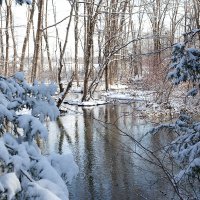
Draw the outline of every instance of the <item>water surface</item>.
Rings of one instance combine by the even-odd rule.
[[[134,139],[138,141],[146,148],[153,151],[160,156],[159,148],[173,139],[169,133],[153,136],[149,135],[145,136],[146,132],[152,127],[152,124],[147,122],[141,118],[140,112],[136,111],[136,107],[140,107],[140,104],[110,104],[88,108],[73,106],[68,106],[68,112],[55,123],[49,123],[48,127],[50,131],[48,149],[51,152],[65,153],[71,149],[80,171],[78,175],[69,187],[70,199],[75,200],[129,200],[134,200],[147,199],[151,200],[168,199],[176,199],[173,195],[173,191],[161,170],[143,159],[138,154],[145,158],[149,159],[148,154],[134,143]]]

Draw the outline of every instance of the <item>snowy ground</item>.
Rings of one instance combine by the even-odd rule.
[[[76,87],[74,84],[71,90],[71,94],[75,94],[80,93],[76,98],[72,97],[72,98],[68,97],[64,102],[70,105],[75,105],[89,107],[104,105],[110,103],[116,104],[117,103],[123,103],[128,104],[132,103],[136,104],[135,109],[140,112],[140,115],[152,121],[156,122],[163,121],[167,121],[177,117],[181,111],[185,111],[193,115],[197,114],[200,109],[199,107],[198,98],[192,99],[191,97],[185,98],[185,91],[179,89],[179,88],[175,89],[170,98],[168,102],[163,102],[159,104],[155,102],[155,97],[157,93],[154,91],[141,90],[137,90],[129,89],[127,85],[116,84],[111,86],[108,92],[101,90],[104,86],[100,86],[100,91],[96,92],[95,99],[91,99],[90,101],[85,102],[81,102],[81,94],[83,91],[82,87]]]

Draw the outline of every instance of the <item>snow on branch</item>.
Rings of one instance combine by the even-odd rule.
[[[172,157],[173,156],[174,160],[178,165],[181,169],[177,175],[176,173],[175,180],[178,182],[182,180],[184,180],[189,177],[191,177],[194,179],[199,177],[200,173],[200,122],[193,121],[192,117],[191,117],[183,113],[182,113],[176,121],[176,122],[169,124],[162,124],[152,129],[149,133],[152,134],[157,134],[161,129],[166,128],[170,130],[172,132],[177,134],[178,136],[169,146],[167,150],[167,151],[171,152]]]
[[[23,73],[19,72],[11,77],[6,77],[0,76],[0,131],[1,135],[0,140],[0,194],[2,198],[12,200],[17,198],[20,199],[63,200],[67,200],[69,195],[66,183],[71,181],[74,176],[78,173],[78,168],[71,154],[64,155],[54,154],[46,156],[42,155],[40,150],[36,143],[36,139],[38,135],[43,139],[47,139],[48,132],[43,123],[45,119],[56,120],[59,115],[59,111],[52,97],[56,93],[56,88],[55,84],[46,85],[35,81],[33,85],[29,85],[26,81]],[[30,114],[23,114],[22,110],[26,110]]]
[[[29,5],[33,4],[32,3],[32,0],[15,0],[16,3],[20,5],[24,4],[25,3]],[[0,7],[2,5],[3,1],[4,0],[0,0]]]
[[[183,82],[189,82],[193,83],[193,87],[189,90],[187,95],[190,96],[194,96],[199,92],[200,88],[200,50],[196,48],[191,48],[193,47],[188,48],[186,47],[186,43],[178,43],[173,46],[172,58],[172,62],[170,67],[170,71],[168,75],[168,79],[172,80],[173,84],[178,85]],[[199,28],[197,32],[196,30],[195,33],[200,32]]]

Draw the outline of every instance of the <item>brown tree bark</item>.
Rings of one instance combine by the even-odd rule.
[[[78,49],[79,39],[78,26],[79,18],[78,13],[79,15],[78,11],[79,13],[79,5],[77,1],[75,3],[75,20],[74,18],[75,24],[74,31],[75,47],[75,59],[74,57],[75,61],[75,78],[77,85],[78,88],[80,86],[79,82],[78,67]]]
[[[48,61],[50,77],[49,77],[52,81],[53,77],[53,73],[52,75],[53,72],[51,59],[50,50],[48,36],[48,29],[47,29],[43,31],[43,36],[46,44],[46,48]],[[48,20],[48,0],[46,0],[46,4],[45,8],[46,6],[45,15],[45,25],[47,28],[48,24],[47,22]]]
[[[37,77],[38,69],[40,66],[39,67],[39,62],[41,47],[42,31],[43,16],[44,10],[44,0],[39,0],[38,3],[38,17],[37,28],[35,44],[33,59],[32,65],[31,82],[33,82]]]
[[[31,23],[32,23],[35,10],[35,6],[36,0],[33,0],[32,2],[32,6],[30,10],[30,16],[27,23],[26,34],[24,40],[21,54],[20,63],[20,69],[18,70],[23,71],[24,69],[24,65],[25,55],[28,43],[30,32],[31,27]]]
[[[60,64],[58,71],[58,81],[60,93],[64,91],[64,88],[61,82],[62,78],[61,75],[64,64],[63,62],[64,56],[68,41],[69,31],[72,19],[74,7],[75,3],[73,2],[71,6],[70,16],[66,30],[65,40],[64,43],[63,48],[61,45],[61,41],[59,45],[60,45],[60,51],[59,66]]]
[[[90,65],[92,49],[93,44],[93,40],[94,30],[97,19],[98,14],[102,1],[103,0],[100,0],[98,4],[96,6],[96,10],[94,6],[94,1],[91,1],[93,2],[87,0],[84,5],[85,6],[85,10],[87,15],[85,19],[86,26],[85,33],[85,37],[84,56],[84,71],[85,69],[84,76],[84,88],[83,92],[82,101],[84,101],[88,100],[88,96],[87,98],[88,92],[88,85],[89,79],[91,72],[91,65]]]
[[[0,5],[0,20],[1,18],[0,25],[0,74],[3,74],[4,70],[4,64],[5,60],[4,55],[4,49],[3,34],[3,30],[2,32],[3,28],[3,24],[2,9]]]
[[[6,27],[5,31],[6,39],[6,49],[5,64],[4,75],[7,76],[9,72],[9,38],[10,38],[9,34],[9,30],[10,14],[10,8],[11,4],[10,0],[5,0],[6,6]]]
[[[15,73],[17,70],[17,65],[16,67],[17,63],[17,56],[18,58],[17,54],[17,50],[16,46],[17,47],[15,39],[14,28],[14,26],[13,15],[12,10],[10,6],[10,27],[12,39],[13,45],[13,59],[12,72],[10,72],[10,76],[11,74],[15,74]]]

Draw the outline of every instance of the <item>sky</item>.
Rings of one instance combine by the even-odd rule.
[[[17,41],[19,52],[21,52],[23,42],[26,30],[27,16],[28,6],[24,5],[23,6],[17,5],[14,3],[12,8],[15,17],[14,18],[15,29],[15,33],[17,40]],[[55,1],[56,13],[57,22],[68,16],[70,12],[70,6],[67,0],[53,0]],[[74,25],[72,20],[68,42],[66,53],[73,56],[74,52],[74,36],[73,29]],[[49,41],[51,45],[51,49],[49,50],[53,53],[56,49],[55,39],[56,35],[55,27],[53,27],[48,29]],[[57,27],[59,31],[59,36],[62,42],[64,43],[65,36],[66,32],[66,28],[68,23],[68,19],[57,25]],[[48,1],[49,5],[48,12],[48,26],[52,25],[54,24],[54,20],[52,12],[53,9],[52,4],[52,0]],[[33,45],[32,32],[30,35],[30,46],[29,51],[33,53]],[[37,12],[35,12],[34,25],[37,26]]]
[[[27,16],[28,10],[28,6],[26,5],[16,5],[13,0],[12,10],[13,10],[15,29],[16,41],[18,52],[22,53],[21,52],[22,46],[26,31]],[[54,23],[52,1],[54,1],[54,4],[56,8],[56,16],[57,20],[56,21],[58,22],[68,16],[69,16],[70,12],[70,8],[69,1],[67,0],[48,0],[48,26],[53,25]],[[74,19],[72,19],[72,20],[68,42],[66,53],[69,57],[74,57]],[[48,33],[50,45],[51,49],[50,48],[51,55],[52,57],[55,53],[56,49],[56,44],[55,40],[56,34],[55,27],[53,27],[48,29]],[[64,43],[65,36],[66,32],[66,28],[68,23],[68,19],[57,25],[57,27],[59,31],[59,36],[62,43]],[[145,25],[145,29],[147,32],[151,30],[149,21],[148,22],[147,17],[143,16],[143,22]],[[29,50],[30,54],[33,53],[34,48],[33,47],[33,42],[32,31],[30,37]],[[36,9],[34,21],[34,25],[36,29],[37,23],[37,9]],[[134,20],[134,24],[137,29],[138,18],[137,14],[133,20]],[[79,47],[79,56],[83,56],[83,51],[81,45]],[[79,23],[79,28],[81,27],[83,29],[82,23]],[[96,44],[98,39],[94,39],[94,44]],[[79,31],[81,32],[83,36],[83,30]],[[81,16],[79,19],[81,20]],[[59,50],[56,51],[59,52]]]
[[[25,5],[19,6],[21,5],[17,5],[13,2],[12,8],[14,16],[15,32],[16,37],[17,39],[16,43],[17,43],[18,52],[21,52],[22,46],[26,31],[27,18],[28,10],[28,6],[24,4]],[[53,13],[52,1],[54,1],[54,4],[56,8],[56,16],[57,20],[55,21],[59,22],[70,14],[70,6],[68,0],[50,0],[48,2],[48,26],[55,24],[54,20]],[[74,19],[72,19],[72,22],[70,27],[70,31],[66,53],[69,57],[74,57],[74,44],[75,46],[74,37]],[[55,40],[56,34],[55,27],[53,27],[48,29],[49,42],[50,42],[51,50],[50,48],[51,55],[54,55],[56,50],[56,44]],[[68,23],[68,19],[57,25],[57,27],[59,31],[59,36],[61,40],[62,43],[64,43],[65,36],[66,32],[66,28]],[[33,42],[32,33],[31,31],[30,37],[29,50],[30,54],[33,53],[34,48],[33,47]],[[83,55],[83,50],[81,45],[79,41],[79,56],[82,57]],[[82,33],[82,40],[83,38],[83,23],[79,22],[80,33]],[[36,9],[34,21],[34,25],[36,29],[37,23],[37,9]],[[95,38],[94,41],[95,46],[97,46],[97,38]],[[95,55],[98,55],[97,49],[95,52]],[[82,20],[81,16],[78,20]]]

